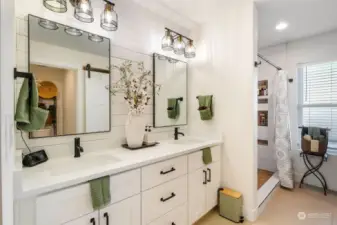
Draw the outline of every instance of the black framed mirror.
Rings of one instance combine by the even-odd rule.
[[[45,126],[41,130],[30,132],[29,137],[34,138],[50,137],[93,133],[108,132],[111,130],[111,97],[109,92],[111,83],[110,60],[110,39],[78,29],[31,15],[29,15],[28,48],[29,53],[28,62],[29,72],[33,73],[38,87],[39,107],[48,110],[49,114]]]
[[[187,125],[187,104],[188,100],[187,91],[187,84],[188,64],[185,62],[162,55],[155,53],[153,55],[153,83],[154,85],[153,90],[154,100],[153,115],[153,119],[154,127],[158,128],[163,127],[180,126]]]

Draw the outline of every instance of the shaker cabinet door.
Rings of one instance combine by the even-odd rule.
[[[218,196],[218,190],[220,187],[221,183],[220,179],[221,175],[221,166],[220,162],[216,162],[211,164],[206,167],[207,173],[207,179],[208,183],[207,184],[206,197],[207,201],[206,206],[206,210],[207,212],[214,208],[217,204]]]
[[[206,191],[207,183],[206,185],[207,180],[206,173],[206,167],[204,167],[200,169],[193,172],[189,174],[189,182],[188,186],[189,190],[188,195],[189,193],[189,224],[193,224],[194,223],[202,217],[206,212]]]
[[[140,195],[135,195],[137,196],[132,197],[106,207],[106,208],[100,210],[100,225],[140,225],[141,223],[141,202]]]
[[[68,222],[62,225],[99,225],[98,216],[98,211],[97,211],[95,212],[94,212],[85,216],[79,218],[75,220]]]

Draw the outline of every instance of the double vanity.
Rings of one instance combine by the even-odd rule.
[[[66,158],[51,159],[45,163],[33,168],[25,168],[20,172],[22,189],[17,191],[15,208],[16,216],[15,225],[136,225],[191,225],[217,205],[217,190],[220,186],[221,156],[221,140],[205,140],[193,138],[184,138],[179,140],[162,141],[159,146],[137,151],[130,151],[122,148],[101,150],[90,153],[85,153],[79,158]],[[89,180],[110,175],[111,204],[97,211],[92,208]],[[205,165],[202,159],[202,148],[211,147],[212,157],[212,163]]]
[[[73,154],[68,154],[66,140],[73,140],[64,138],[60,146],[57,141],[52,142],[52,149],[60,154],[49,154],[49,160],[32,168],[23,168],[15,173],[15,225],[191,225],[217,205],[217,191],[220,186],[221,160],[221,140],[202,139],[186,137],[181,139],[162,141],[158,146],[132,151],[122,148],[100,149],[91,145],[83,150],[77,137]],[[112,81],[118,82],[125,76],[120,74],[121,66],[130,64],[129,70],[144,66],[151,67],[153,83],[151,104],[144,104],[146,114],[153,113],[153,121],[146,121],[145,132],[151,132],[151,126],[157,129],[187,125],[187,63],[154,53],[152,58],[145,54],[140,60],[138,52],[135,57],[128,48],[128,57],[138,61],[133,61],[117,56],[111,56],[110,47],[110,39],[35,16],[28,15],[28,69],[34,76],[38,85],[38,107],[49,113],[43,129],[29,132],[29,140],[27,145],[22,136],[17,136],[17,148],[23,151],[25,156],[29,155],[28,146],[38,149],[50,147],[47,139],[63,136],[99,133],[109,133],[104,141],[114,146],[121,141],[117,137],[123,137],[125,121],[129,116],[125,96],[112,92]],[[111,203],[99,210],[93,210],[90,181],[110,175],[110,187]],[[204,165],[202,150],[211,146],[212,162]],[[20,90],[23,79],[16,79],[16,89]],[[141,134],[144,129],[145,124],[137,129],[129,129]],[[175,128],[175,139],[183,135]],[[70,30],[77,31],[78,35],[71,34]],[[140,135],[140,147],[144,135]],[[21,152],[17,161],[21,161]]]

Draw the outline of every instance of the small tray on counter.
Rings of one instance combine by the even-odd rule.
[[[156,146],[160,143],[158,142],[154,142],[152,143],[143,143],[143,145],[139,147],[133,148],[129,147],[127,144],[123,144],[122,147],[130,150],[138,150],[152,147]]]

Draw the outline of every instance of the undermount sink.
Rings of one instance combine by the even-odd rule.
[[[56,176],[79,171],[91,169],[94,167],[101,165],[110,164],[116,163],[120,161],[119,159],[110,155],[100,154],[86,154],[88,155],[83,155],[79,158],[74,159],[76,158],[62,159],[57,161],[57,165],[52,166],[52,168],[50,168],[50,174]]]
[[[184,145],[193,144],[198,144],[203,142],[203,140],[196,139],[192,139],[184,138],[186,139],[182,138],[184,139],[175,140],[168,142],[171,144],[180,144]]]

